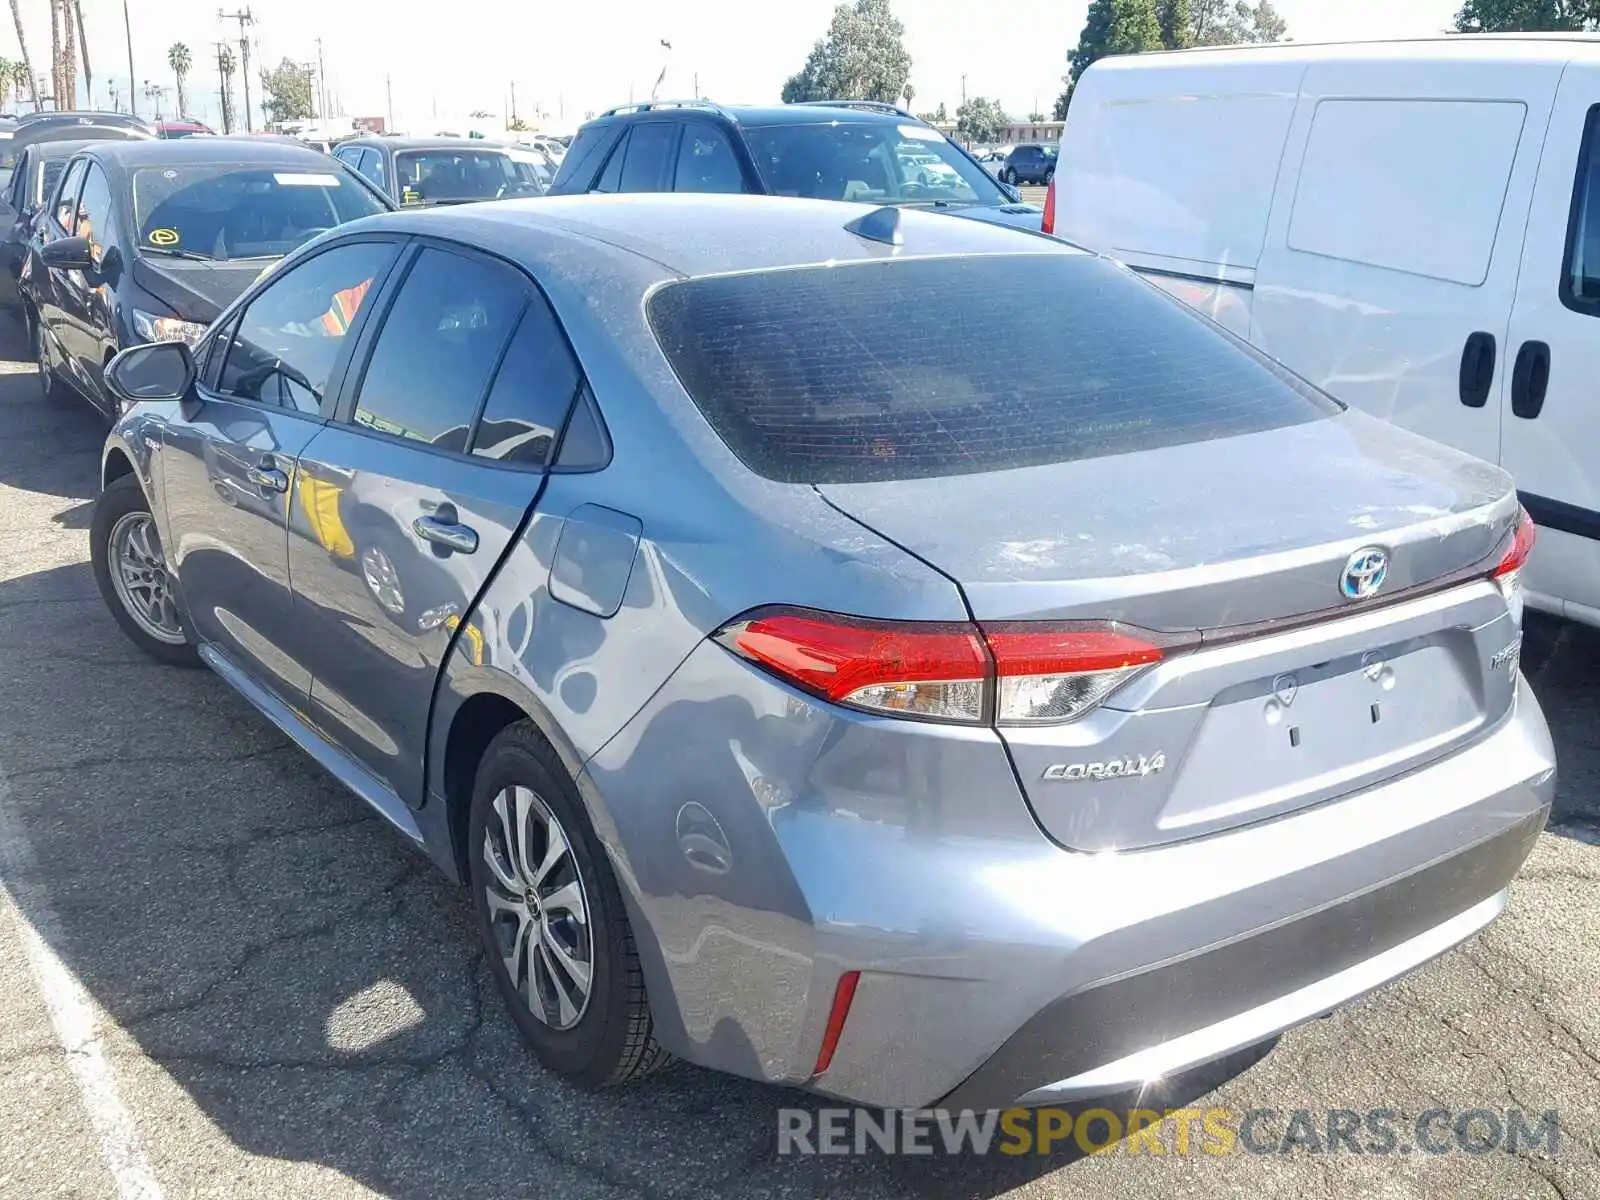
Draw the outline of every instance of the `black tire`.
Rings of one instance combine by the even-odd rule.
[[[490,743],[479,766],[472,795],[467,849],[476,920],[496,984],[519,1030],[542,1065],[587,1087],[608,1087],[641,1078],[675,1061],[654,1039],[652,1018],[639,961],[615,876],[590,826],[578,791],[555,753],[530,720],[508,726]],[[592,944],[591,987],[587,1007],[571,1028],[558,1029],[535,1016],[509,976],[493,927],[488,903],[489,869],[485,860],[485,839],[496,796],[510,786],[526,787],[541,799],[564,830],[588,906]]]
[[[1017,186],[1018,180],[1017,174],[1014,170],[1008,167],[1002,171],[1001,180],[1005,183],[1011,186]]]
[[[164,642],[148,633],[127,609],[113,580],[110,542],[113,529],[122,518],[137,513],[149,514],[149,505],[136,475],[126,474],[112,481],[96,501],[91,527],[91,554],[94,576],[103,599],[115,620],[132,642],[148,656],[167,665],[193,667],[200,665],[191,627],[180,600],[177,604],[178,617],[185,640],[180,644]]]
[[[38,368],[41,391],[46,402],[54,407],[62,407],[72,402],[74,394],[69,386],[62,381],[54,367],[53,358],[49,351],[47,339],[38,316],[30,309],[28,313],[28,326],[35,359]]]

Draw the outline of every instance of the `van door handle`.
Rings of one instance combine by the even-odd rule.
[[[1496,358],[1496,340],[1492,334],[1480,331],[1469,334],[1462,355],[1459,372],[1459,394],[1461,403],[1467,407],[1482,408],[1487,402],[1494,374]]]
[[[1535,419],[1540,415],[1548,387],[1550,367],[1550,349],[1548,344],[1538,341],[1526,341],[1519,349],[1513,370],[1511,395],[1513,415],[1525,419]]]
[[[478,546],[478,533],[471,528],[446,518],[454,515],[453,510],[444,517],[437,515],[425,515],[417,518],[413,523],[413,530],[419,538],[451,551],[466,554],[474,553]]]

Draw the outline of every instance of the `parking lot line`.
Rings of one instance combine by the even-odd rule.
[[[114,1071],[99,1033],[99,1013],[78,980],[51,947],[62,944],[63,928],[40,877],[34,853],[24,829],[11,813],[11,790],[4,768],[0,765],[0,909],[8,910],[15,922],[35,982],[47,1006],[49,1017],[121,1200],[162,1200],[163,1192],[143,1152],[131,1112],[121,1101]]]

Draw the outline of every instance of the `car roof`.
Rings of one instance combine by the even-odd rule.
[[[513,258],[541,259],[541,270],[588,278],[596,261],[580,251],[586,241],[597,254],[622,251],[652,265],[659,278],[698,276],[909,257],[1022,254],[1082,254],[1086,251],[1053,238],[987,222],[904,208],[884,210],[898,215],[903,242],[897,247],[847,231],[846,225],[879,210],[875,205],[788,197],[673,193],[638,193],[613,195],[550,196],[426,210],[408,210],[351,224],[347,229],[382,226],[485,246]],[[553,256],[533,252],[534,245],[548,246],[551,232],[562,236],[569,252]]]
[[[799,103],[770,105],[724,105],[706,101],[658,101],[620,107],[603,114],[591,123],[665,116],[681,118],[691,116],[721,117],[734,123],[752,126],[823,124],[829,123],[925,124],[910,114],[851,106],[852,102],[826,103]]]
[[[485,139],[458,137],[401,137],[378,135],[372,135],[343,140],[338,147],[352,146],[390,147],[396,151],[417,150],[459,150],[464,148],[480,150],[504,150],[510,148],[506,143]]]
[[[227,164],[241,167],[283,165],[303,166],[314,164],[324,171],[331,169],[328,157],[309,147],[269,139],[251,140],[226,137],[94,142],[90,151],[103,160],[125,167],[195,164]]]

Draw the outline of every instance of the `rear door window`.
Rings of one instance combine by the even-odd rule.
[[[542,466],[548,462],[550,451],[571,407],[580,379],[579,367],[552,310],[542,296],[532,297],[501,363],[476,428],[471,447],[472,455],[504,462]]]
[[[674,152],[679,130],[678,123],[648,122],[636,126],[631,132],[622,166],[619,191],[631,193],[667,191],[671,189]]]
[[[968,474],[1128,453],[1235,436],[1307,422],[1341,411],[1339,404],[1107,259],[1077,254],[1025,254],[907,260],[708,277],[665,286],[653,295],[648,310],[658,341],[689,395],[728,447],[753,471],[784,483],[848,483]]]
[[[731,142],[724,130],[712,124],[697,121],[684,124],[678,152],[673,189],[678,192],[739,194],[745,191],[745,182],[739,160]]]
[[[509,267],[431,247],[422,252],[405,279],[377,337],[356,397],[352,424],[457,453],[466,452],[473,423],[489,383],[524,304],[528,289]]]
[[[580,130],[562,158],[552,186],[553,190],[587,190],[606,150],[618,132],[615,125],[591,126]]]

